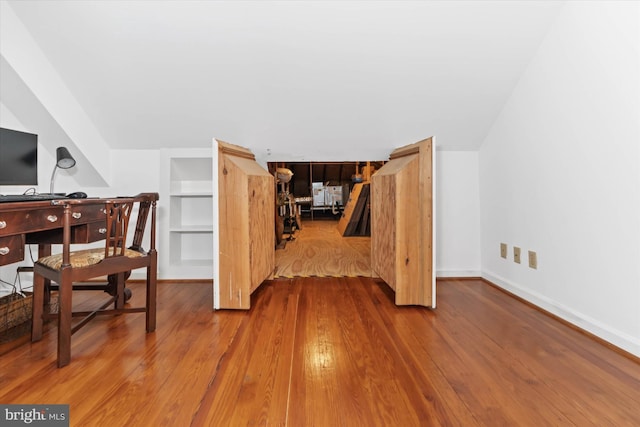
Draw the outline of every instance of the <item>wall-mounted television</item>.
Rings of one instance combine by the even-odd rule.
[[[0,185],[38,185],[38,180],[37,155],[38,135],[9,129],[0,128]]]

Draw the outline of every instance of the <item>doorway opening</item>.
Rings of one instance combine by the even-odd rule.
[[[377,277],[371,267],[370,249],[371,245],[369,184],[370,176],[383,166],[384,161],[345,161],[341,162],[268,162],[268,171],[275,176],[277,181],[275,227],[277,248],[275,254],[275,278],[310,277]]]
[[[265,279],[274,277],[276,266],[275,231],[278,224],[274,214],[279,207],[274,176],[280,175],[281,188],[286,197],[285,215],[291,218],[299,215],[302,224],[302,209],[298,209],[291,187],[293,172],[286,168],[278,169],[282,165],[272,164],[272,174],[256,162],[255,156],[249,149],[217,140],[219,154],[213,157],[213,188],[217,190],[217,197],[213,197],[214,224],[224,224],[215,229],[213,253],[218,255],[218,263],[214,262],[214,308],[249,309],[251,295]],[[368,259],[371,267],[395,292],[397,304],[435,307],[434,242],[434,173],[433,138],[429,138],[393,150],[385,164],[371,176],[369,190],[371,198],[370,209],[371,239]],[[354,189],[360,188],[365,195],[364,182],[354,184],[340,218],[351,218],[350,209],[355,206]],[[308,180],[313,185],[313,172]],[[310,274],[301,269],[297,274]],[[340,275],[350,274],[339,270]],[[360,180],[355,175],[352,180]]]

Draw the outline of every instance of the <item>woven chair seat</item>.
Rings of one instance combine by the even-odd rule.
[[[79,268],[97,264],[105,258],[105,248],[96,248],[70,252],[70,263],[73,268]],[[38,260],[38,263],[55,270],[59,270],[62,266],[63,254],[61,253],[43,257]],[[130,249],[125,249],[124,257],[134,258],[143,256],[146,254]]]

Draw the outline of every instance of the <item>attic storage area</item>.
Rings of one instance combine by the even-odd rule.
[[[432,137],[395,149],[377,171],[370,161],[363,170],[354,164],[352,184],[328,181],[314,186],[313,164],[309,164],[310,190],[299,198],[290,190],[295,183],[294,173],[285,163],[268,165],[270,172],[258,164],[251,150],[218,140],[218,155],[212,157],[215,183],[219,197],[213,197],[214,223],[220,224],[219,232],[214,237],[214,254],[218,254],[218,263],[214,263],[214,308],[246,309],[250,307],[250,295],[266,279],[302,277],[363,277],[383,279],[396,293],[396,304],[435,306],[435,277],[433,273],[434,166],[433,141]],[[351,187],[343,209],[335,198],[321,206],[312,205],[318,193],[330,194],[329,187],[340,188]],[[326,209],[330,206],[333,219],[311,219],[316,207]],[[302,206],[311,203],[308,219],[303,215]],[[365,234],[370,223],[370,237]]]
[[[372,277],[370,262],[370,220],[368,191],[370,175],[384,165],[384,161],[346,162],[274,162],[268,164],[269,172],[276,177],[276,268],[275,277],[338,276],[361,276]]]

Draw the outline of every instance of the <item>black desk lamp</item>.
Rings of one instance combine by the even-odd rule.
[[[66,147],[57,147],[56,153],[57,161],[52,173],[50,187],[50,193],[54,195],[54,181],[56,170],[59,168],[64,169],[68,169],[76,165],[76,161],[71,155]]]

